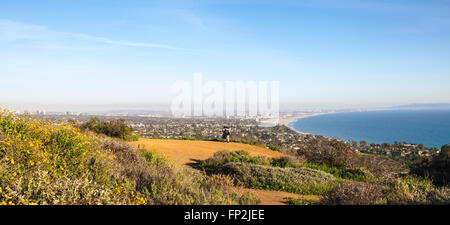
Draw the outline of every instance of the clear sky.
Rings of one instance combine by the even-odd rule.
[[[202,72],[205,80],[256,80],[280,81],[280,97],[282,103],[329,105],[390,105],[397,104],[450,102],[450,0],[274,0],[170,1],[126,0],[39,0],[1,0],[0,5],[0,104],[57,104],[66,105],[83,104],[87,105],[110,104],[165,104],[172,98],[170,87],[177,80],[192,81],[194,72]]]

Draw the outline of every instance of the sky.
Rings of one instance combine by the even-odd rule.
[[[174,82],[182,80],[192,82],[194,73],[201,72],[204,80],[230,81],[280,81],[280,103],[285,104],[333,106],[365,105],[374,106],[420,103],[450,103],[450,0],[276,0],[158,1],[136,0],[121,1],[117,0],[42,0],[38,1],[2,0],[0,4],[0,105],[8,107],[55,107],[61,110],[76,106],[119,106],[169,104],[174,95],[170,90]]]

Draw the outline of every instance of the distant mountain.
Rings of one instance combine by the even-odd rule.
[[[419,103],[417,104],[412,104],[396,106],[395,106],[391,108],[400,109],[450,109],[450,104],[446,103]]]

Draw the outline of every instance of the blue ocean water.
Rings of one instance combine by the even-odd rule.
[[[358,141],[364,140],[370,143],[394,143],[395,141],[412,143],[423,144],[427,147],[436,147],[440,148],[442,145],[450,143],[450,110],[394,110],[392,111],[379,111],[355,112],[332,114],[327,114],[300,119],[291,123],[290,127],[300,132],[322,135],[327,137],[336,138],[347,141],[353,140]]]

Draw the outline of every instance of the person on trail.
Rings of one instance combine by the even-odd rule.
[[[222,131],[223,133],[222,138],[225,140],[223,141],[229,143],[230,141],[230,128],[226,126],[224,126]]]

